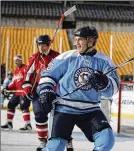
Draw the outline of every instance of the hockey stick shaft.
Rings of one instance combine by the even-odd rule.
[[[133,61],[134,61],[134,58],[132,58],[119,65],[105,73],[104,74],[106,75],[114,71],[123,66],[124,66],[129,63]],[[53,101],[53,104],[59,101],[57,100],[59,99],[73,93],[82,88],[82,87],[87,85],[88,83],[89,82],[86,83],[71,91],[65,94],[60,97],[59,97]]]
[[[89,83],[85,83],[87,84],[84,84],[73,90],[59,97],[54,100],[53,99],[53,104],[57,102],[58,102],[58,100],[68,95],[73,93],[82,88],[82,87],[87,85]]]
[[[7,93],[16,93],[17,92],[24,93],[26,97],[30,100],[32,99],[30,98],[29,97],[25,91],[23,90],[6,90]]]
[[[114,71],[123,66],[124,66],[129,63],[133,61],[134,61],[134,58],[132,58],[119,65],[105,73],[104,74],[106,75]]]
[[[106,75],[114,71],[123,66],[124,66],[129,63],[133,61],[134,61],[134,58],[132,58],[119,65],[105,73],[104,74]],[[63,97],[73,93],[78,90],[84,86],[85,86],[89,83],[85,83],[87,84],[84,84],[73,90],[67,93],[60,97]]]
[[[75,11],[77,10],[76,7],[76,5],[75,5],[62,14],[58,22],[57,27],[55,31],[52,39],[51,42],[49,49],[50,49],[52,43],[53,43],[56,36],[60,28],[62,21],[63,23],[64,18],[71,14]],[[40,73],[42,66],[41,66],[38,73],[35,78],[35,81],[32,87],[31,92],[31,94],[37,81],[37,79]]]
[[[53,37],[51,43],[55,42],[54,41],[54,37],[55,38],[60,28],[62,21],[63,23],[64,18],[71,14],[75,11],[77,10],[75,5],[69,9],[61,15],[60,20],[59,19],[58,24]]]

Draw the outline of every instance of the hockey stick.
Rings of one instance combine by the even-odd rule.
[[[133,61],[134,61],[134,58],[132,58],[119,65],[105,73],[104,74],[106,75],[110,73],[123,66],[124,66],[129,63]]]
[[[105,74],[106,75],[118,69],[123,66],[124,66],[129,63],[133,61],[134,61],[134,58],[132,58],[128,60],[123,63],[122,63],[119,65],[110,70],[103,74]],[[52,102],[55,103],[59,100],[59,99],[71,94],[75,92],[85,86],[89,83],[91,82],[88,82],[86,83],[71,91],[65,94],[60,97],[59,97]]]
[[[63,23],[64,18],[71,14],[75,11],[77,10],[75,5],[69,9],[61,15],[60,20],[58,22],[57,27],[55,31],[54,35],[51,42],[52,44],[54,42],[54,38],[55,38],[60,28],[62,21]]]
[[[23,90],[4,90],[8,93],[14,93],[19,92],[24,93],[26,97],[30,100],[33,100],[30,98],[29,97],[25,91]]]
[[[69,15],[73,13],[73,12],[77,10],[76,7],[76,5],[75,5],[62,14],[58,22],[57,27],[55,31],[52,39],[50,45],[49,50],[50,48],[52,43],[53,43],[56,36],[60,28],[62,21],[63,23],[64,18],[65,18]],[[35,78],[35,80],[32,87],[31,92],[31,94],[37,81],[38,76],[40,73],[43,65],[42,64],[38,72],[38,73]]]
[[[106,75],[114,71],[123,66],[124,66],[129,63],[133,61],[134,61],[134,58],[132,58],[119,65],[105,73],[104,74]],[[55,103],[59,100],[57,99],[59,99],[73,93],[78,90],[82,88],[82,87],[87,85],[89,82],[86,83],[71,91],[65,94],[60,97],[59,97],[52,102]],[[24,90],[6,90],[6,92],[13,93],[17,92],[21,92],[25,93],[25,94],[27,97],[28,98],[30,99],[26,93]]]

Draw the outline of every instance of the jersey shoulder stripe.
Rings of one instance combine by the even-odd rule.
[[[78,54],[77,50],[71,50],[67,51],[63,53],[56,57],[56,59],[66,59],[71,56],[76,56]]]

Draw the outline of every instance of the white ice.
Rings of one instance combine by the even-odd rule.
[[[24,123],[21,112],[22,111],[16,110],[16,112],[13,123],[14,130],[13,132],[1,131],[1,150],[4,151],[35,151],[39,144],[37,137],[35,128],[34,117],[33,112],[31,112],[31,119],[33,128],[33,132],[31,133],[19,133],[18,130],[19,128],[24,126]],[[112,119],[113,123],[112,121],[111,124],[114,130],[116,141],[115,145],[112,150],[113,151],[134,151],[134,136],[129,136],[122,134],[117,134],[116,131],[117,126],[115,125],[117,124],[116,119]],[[73,136],[74,140],[73,138],[74,151],[92,151],[93,147],[93,143],[88,142],[84,135],[83,135],[79,129],[80,128],[75,127],[74,129]],[[2,110],[1,113],[1,125],[5,123],[6,121],[6,110]]]

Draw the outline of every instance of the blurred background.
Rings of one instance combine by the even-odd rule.
[[[96,47],[97,50],[104,53],[110,57],[116,65],[118,65],[134,57],[134,1],[122,1],[118,0],[114,1],[67,1],[6,1],[2,0],[1,3],[1,84],[7,75],[8,71],[14,72],[15,66],[13,59],[16,54],[21,54],[23,58],[23,63],[27,64],[30,56],[37,51],[36,44],[36,40],[38,36],[44,34],[48,34],[52,38],[57,27],[59,19],[64,12],[73,6],[76,5],[77,10],[73,13],[65,18],[63,21],[51,47],[55,50],[61,53],[69,50],[74,49],[73,44],[73,34],[76,29],[85,26],[92,26],[96,27],[99,33],[99,38]],[[134,136],[134,61],[117,70],[121,81],[119,93],[112,98],[113,99],[112,106],[105,104],[109,101],[104,101],[104,109],[109,108],[110,119],[110,123],[115,132],[120,132],[121,130],[126,133]],[[32,136],[36,134],[27,135],[24,139],[25,134],[20,135],[16,133],[9,134],[5,132],[2,132],[2,143],[3,151],[9,151],[11,145],[12,149],[18,151],[18,148],[27,151],[35,150],[36,142],[36,136]],[[134,138],[133,136],[129,142],[127,136],[121,135],[121,139],[117,134],[116,139],[116,145],[114,151],[125,151],[133,145]],[[74,142],[75,150],[87,151],[85,149],[86,148],[91,150],[92,146],[90,145],[87,147],[86,143],[81,145],[81,140],[78,142],[76,140],[82,137],[75,134],[74,136]],[[20,115],[17,109],[17,117],[15,120],[17,126],[22,123],[19,121]],[[2,109],[8,109],[7,108],[7,104],[9,100],[1,100],[2,104],[4,104]],[[6,116],[6,111],[2,110],[2,116],[1,120],[3,123]],[[73,130],[79,134],[80,130],[79,131],[77,127]],[[29,146],[29,141],[31,141],[32,146]],[[128,143],[123,142],[125,139]],[[81,149],[82,145],[84,148],[83,150]],[[33,124],[34,126],[34,120],[32,120]],[[31,119],[34,119],[33,115]]]
[[[61,53],[73,49],[73,42],[72,44],[73,32],[78,28],[84,26],[94,26],[98,29],[99,33],[99,38],[96,47],[97,50],[104,53],[109,56],[113,60],[116,65],[118,65],[131,58],[134,57],[134,2],[130,1],[2,1],[1,4],[1,62],[1,67],[2,71],[1,78],[3,79],[9,70],[14,70],[15,66],[13,62],[13,57],[17,54],[22,54],[25,65],[28,63],[28,58],[36,51],[36,47],[35,43],[38,36],[42,34],[49,34],[52,39],[54,33],[57,26],[58,21],[63,13],[68,9],[74,5],[76,5],[77,9],[73,14],[68,16],[62,23],[61,28],[58,33],[52,45],[53,49]],[[119,75],[121,79],[131,81],[134,79],[134,62],[132,62],[118,70]]]

